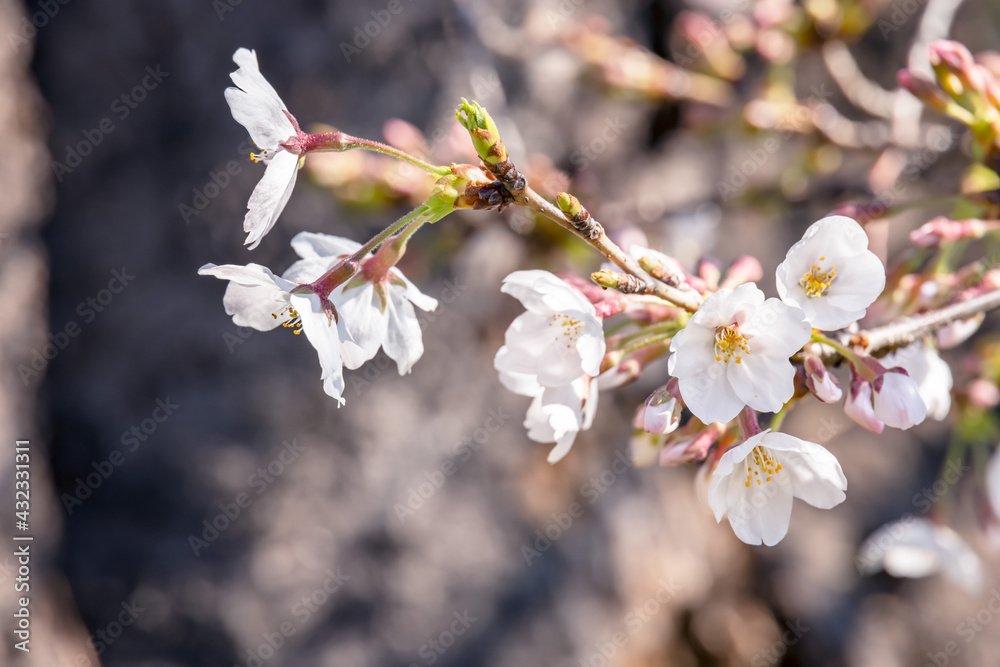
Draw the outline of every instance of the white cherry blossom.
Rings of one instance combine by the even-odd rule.
[[[793,501],[797,497],[819,509],[829,509],[844,501],[847,482],[841,467],[834,455],[820,445],[782,433],[765,430],[730,448],[723,454],[712,476],[708,492],[708,502],[718,522],[727,514],[734,533],[747,544],[772,546],[781,541],[788,531]]]
[[[301,330],[319,355],[324,391],[343,405],[344,380],[342,358],[342,340],[351,340],[342,319],[332,322],[316,294],[296,294],[291,291],[300,285],[283,277],[277,277],[268,268],[255,264],[245,266],[205,264],[198,272],[202,275],[209,275],[230,281],[224,297],[225,309],[237,326],[248,327],[261,331],[269,331],[279,326],[291,328],[297,333]]]
[[[590,428],[594,420],[598,399],[598,384],[593,378],[582,376],[568,385],[543,388],[534,398],[528,409],[524,423],[529,438],[535,442],[546,443],[556,442],[556,446],[548,453],[547,462],[554,464],[561,460],[570,450],[578,433]]]
[[[277,93],[260,72],[255,51],[239,48],[232,58],[240,68],[230,75],[237,87],[228,87],[225,92],[233,117],[246,128],[255,144],[261,149],[261,153],[253,156],[255,161],[264,160],[267,164],[264,175],[250,196],[243,229],[249,234],[245,242],[253,250],[273,227],[290,197],[296,181],[300,156],[295,144],[300,131],[298,125]]]
[[[939,421],[946,418],[950,409],[953,378],[949,365],[942,359],[934,348],[920,343],[914,343],[907,347],[893,352],[881,359],[881,363],[888,368],[902,367],[917,385],[919,394],[926,407],[927,416]]]
[[[671,343],[668,372],[678,379],[680,392],[685,405],[703,422],[725,422],[734,418],[745,405],[762,412],[777,412],[793,394],[795,369],[788,359],[810,339],[811,329],[801,310],[773,298],[765,300],[764,295],[752,282],[730,289],[721,289],[707,298],[682,331],[677,333]]]
[[[550,273],[541,270],[516,271],[505,278],[502,290],[520,300],[527,310],[513,321],[505,334],[505,343],[496,354],[494,364],[502,383],[512,392],[534,398],[524,423],[530,439],[540,442],[555,442],[556,446],[549,454],[549,462],[557,462],[569,451],[578,432],[591,427],[596,409],[598,384],[595,380],[606,350],[602,323],[593,306],[580,291]]]
[[[350,369],[356,369],[375,356],[380,347],[395,361],[400,375],[408,374],[424,352],[422,334],[414,306],[425,311],[435,311],[439,302],[419,291],[396,267],[379,270],[377,255],[363,260],[357,276],[334,290],[330,297],[335,303],[350,336],[343,348],[344,365]],[[283,277],[301,282],[314,280],[342,259],[356,252],[362,246],[351,239],[317,233],[301,232],[292,239],[292,247],[302,259],[291,266]]]
[[[908,517],[886,525],[869,535],[854,560],[863,574],[872,574],[884,569],[889,574],[895,577],[919,578],[940,572],[950,581],[960,586],[970,593],[977,593],[982,587],[982,570],[979,558],[963,539],[952,529],[935,523],[925,518]]]
[[[808,228],[800,241],[793,245],[776,271],[777,289],[782,300],[803,310],[812,326],[822,330],[840,329],[863,317],[867,309],[881,293],[885,284],[885,272],[881,261],[868,249],[868,238],[861,226],[853,219],[843,216],[829,216],[818,221]]]

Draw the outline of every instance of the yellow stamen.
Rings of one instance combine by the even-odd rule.
[[[756,446],[747,459],[747,467],[745,483],[745,487],[750,487],[754,476],[759,476],[762,470],[766,475],[764,482],[770,482],[772,478],[780,473],[783,467],[769,450],[760,446]],[[759,478],[756,481],[759,487],[762,483]],[[758,470],[752,470],[755,466]]]
[[[737,323],[731,325],[722,327],[716,329],[714,350],[716,354],[715,360],[727,363],[735,356],[735,362],[739,364],[742,360],[742,355],[750,353],[748,342],[741,332]]]
[[[836,266],[832,264],[828,270],[823,270],[821,264],[813,264],[808,272],[801,277],[799,284],[805,290],[806,294],[809,298],[813,298],[826,295],[833,282],[836,277]],[[820,256],[819,261],[825,261],[825,256]]]

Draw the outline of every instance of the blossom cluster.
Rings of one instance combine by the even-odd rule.
[[[952,409],[953,375],[937,350],[959,345],[981,325],[983,312],[948,319],[918,335],[874,345],[860,325],[983,297],[1000,286],[1000,275],[984,265],[961,279],[905,272],[889,273],[871,248],[865,227],[854,217],[834,213],[808,226],[774,271],[775,296],[769,298],[758,284],[765,272],[755,258],[739,257],[725,273],[708,257],[690,272],[671,256],[640,245],[618,250],[575,197],[560,192],[556,206],[528,202],[590,242],[612,261],[587,280],[537,269],[514,271],[498,288],[518,300],[525,310],[510,324],[493,362],[501,383],[513,393],[529,398],[524,424],[528,439],[552,445],[547,458],[553,465],[569,455],[578,435],[594,425],[600,393],[646,377],[658,377],[655,389],[636,413],[630,450],[637,465],[700,463],[707,483],[706,502],[719,523],[725,516],[736,536],[747,544],[775,546],[789,531],[794,497],[820,509],[831,509],[846,499],[847,478],[836,456],[823,445],[780,431],[786,413],[806,397],[841,406],[848,417],[873,433],[914,427],[928,417],[943,421]],[[223,306],[237,325],[267,331],[282,327],[304,335],[319,357],[324,392],[344,405],[344,369],[357,369],[383,349],[402,375],[410,372],[424,351],[417,310],[434,311],[438,302],[422,292],[396,268],[412,234],[460,208],[499,210],[533,195],[507,153],[493,120],[477,102],[464,102],[456,114],[482,164],[431,165],[390,146],[337,133],[307,134],[260,71],[255,52],[240,48],[226,97],[233,115],[261,150],[252,157],[267,166],[250,198],[243,226],[250,251],[273,229],[295,187],[298,172],[310,153],[366,149],[399,158],[436,179],[426,201],[366,244],[327,234],[301,232],[291,242],[298,259],[279,276],[260,264],[205,266],[199,272],[228,281]],[[966,546],[951,530],[923,519],[900,530],[888,525],[862,548],[863,571],[885,570],[904,577],[941,569],[970,589],[978,579]],[[925,249],[991,233],[1000,228],[985,221],[934,219],[912,234],[913,245]],[[1000,88],[982,83],[985,74],[953,50],[937,45],[938,59],[978,82],[981,96]],[[985,380],[976,393],[970,385],[965,403],[986,408],[1000,404],[995,382]],[[995,456],[988,472],[992,503],[1000,517],[1000,458]],[[760,415],[772,415],[765,429],[757,422]],[[892,534],[893,548],[885,548],[885,534]],[[924,88],[924,98],[942,97]]]

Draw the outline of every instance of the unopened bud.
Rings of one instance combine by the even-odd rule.
[[[759,280],[763,277],[763,269],[758,259],[751,256],[745,255],[737,258],[732,264],[720,285],[723,288],[732,288],[750,282],[755,282]]]
[[[805,359],[806,386],[819,400],[829,403],[837,402],[842,398],[843,393],[838,381],[829,371],[818,357],[810,355]]]
[[[666,385],[654,391],[647,399],[645,405],[643,429],[648,433],[659,435],[665,435],[675,430],[679,426],[682,409],[682,404],[668,390]]]
[[[566,192],[559,192],[556,198],[557,205],[567,216],[575,218],[581,215],[585,209],[576,197]]]
[[[705,283],[711,289],[716,289],[719,285],[721,274],[720,263],[717,258],[706,256],[699,259],[697,264],[696,273]]]
[[[612,270],[604,269],[591,274],[591,279],[601,287],[615,289],[624,293],[641,293],[645,291],[646,287],[645,282],[633,276],[620,273]]]
[[[456,116],[461,124],[468,130],[477,153],[484,162],[493,165],[504,163],[509,159],[498,129],[487,111],[475,101],[470,102],[463,98],[463,102],[457,111]]]

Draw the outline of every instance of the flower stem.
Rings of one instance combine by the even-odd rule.
[[[356,274],[360,267],[361,261],[366,258],[371,251],[385,240],[417,219],[423,217],[427,211],[426,207],[422,205],[402,217],[377,234],[354,253],[341,261],[308,286],[305,290],[314,292],[325,298],[337,287],[344,283]]]
[[[358,148],[375,152],[397,158],[411,164],[439,177],[446,175],[449,171],[449,167],[432,165],[399,149],[377,141],[352,136],[340,132],[327,135],[314,135],[320,137],[337,137],[330,143],[336,142],[337,148],[329,148],[326,150],[347,150]],[[323,150],[323,142],[319,142],[319,150]]]
[[[647,336],[627,345],[620,350],[623,356],[630,354],[641,348],[656,344],[665,341],[671,340],[675,332],[666,332]]]
[[[811,341],[827,345],[832,348],[843,357],[857,366],[862,365],[857,355],[843,344],[814,330],[811,337]]]
[[[542,197],[529,186],[525,186],[522,190],[512,191],[516,204],[529,208],[575,234],[593,247],[627,273],[640,279],[645,283],[641,293],[654,295],[670,303],[694,313],[702,303],[702,297],[694,289],[684,290],[669,286],[657,280],[650,280],[634,258],[627,254],[608,237],[599,223],[593,220],[589,226],[590,232],[586,233],[577,227],[579,223],[576,223],[556,206]]]
[[[797,399],[793,397],[786,403],[782,407],[774,416],[771,421],[769,427],[771,430],[776,432],[780,431],[784,421]]]

